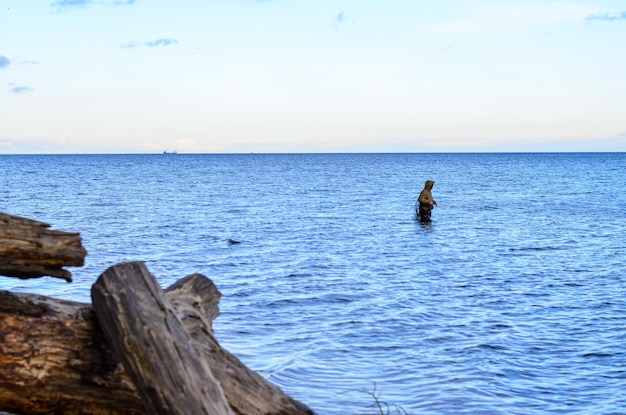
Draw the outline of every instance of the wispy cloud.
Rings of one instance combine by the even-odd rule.
[[[132,5],[136,4],[136,0],[101,0],[97,1],[91,0],[57,0],[50,3],[50,6],[58,10],[65,10],[83,8],[90,5],[95,4],[108,6],[107,5],[119,6]]]
[[[623,12],[619,14],[617,14],[601,13],[603,14],[595,14],[587,16],[586,19],[588,21],[599,21],[612,22],[617,21],[626,20],[626,11]]]
[[[174,39],[170,38],[161,38],[156,40],[144,42],[145,46],[150,47],[170,46],[178,43],[178,41]]]
[[[17,61],[16,64],[23,65],[37,65],[41,63],[38,61],[20,60],[21,61]]]
[[[333,27],[337,28],[345,24],[347,20],[348,17],[344,11],[340,11],[335,18],[333,23]],[[354,22],[355,21],[351,22],[354,23]]]
[[[138,43],[136,42],[131,41],[124,44],[120,46],[120,47],[124,49],[130,49],[134,48],[138,46]]]
[[[152,48],[159,47],[164,47],[174,45],[180,43],[176,39],[170,38],[161,38],[151,41],[140,42],[134,41],[130,41],[120,46],[121,48],[126,49],[131,49],[141,47],[143,46]]]
[[[0,56],[0,69],[2,69],[8,67],[11,63],[11,61],[7,58],[1,55]]]
[[[84,7],[88,5],[93,3],[93,0],[57,0],[49,4],[53,7],[59,9],[77,8]]]
[[[32,88],[31,88],[27,86],[21,86],[11,83],[9,84],[7,84],[7,85],[9,92],[16,94],[20,94],[32,91]]]

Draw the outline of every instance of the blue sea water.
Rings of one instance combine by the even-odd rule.
[[[223,293],[220,316],[214,324],[218,340],[251,367],[321,414],[378,414],[373,395],[393,413],[426,414],[625,414],[626,402],[626,153],[532,154],[321,154],[159,155],[0,155],[0,211],[49,223],[55,229],[80,232],[88,254],[85,267],[72,269],[75,281],[69,284],[57,279],[17,280],[0,277],[0,289],[36,293],[89,303],[91,285],[107,267],[123,261],[143,260],[164,287],[195,271],[210,277]],[[439,202],[430,225],[414,220],[414,202],[427,178],[436,181],[432,195]]]

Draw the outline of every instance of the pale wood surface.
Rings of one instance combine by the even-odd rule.
[[[153,276],[141,261],[118,264],[106,270],[92,287],[92,300],[98,322],[109,343],[116,352],[139,394],[148,413],[164,415],[184,415],[188,414],[223,415],[232,414],[220,384],[213,376],[209,367],[193,344],[189,335]]]
[[[314,414],[312,410],[302,403],[285,394],[281,389],[247,367],[235,356],[220,346],[212,330],[212,321],[219,313],[218,303],[221,295],[211,280],[199,274],[194,274],[180,280],[167,289],[168,296],[178,315],[191,335],[193,343],[204,359],[208,362],[214,376],[219,380],[231,406],[237,414],[254,415],[274,414],[293,415],[310,415]]]

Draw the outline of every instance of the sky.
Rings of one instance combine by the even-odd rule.
[[[184,153],[419,152],[626,151],[626,3],[622,0],[575,1],[465,0],[420,1],[412,0],[129,0],[0,0],[0,154],[111,153],[158,153],[169,150]]]

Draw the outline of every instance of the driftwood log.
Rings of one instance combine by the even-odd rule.
[[[314,415],[313,411],[302,403],[286,395],[280,388],[268,381],[255,371],[249,369],[234,355],[222,348],[214,336],[212,328],[212,320],[219,315],[218,305],[221,294],[211,280],[199,274],[194,274],[180,280],[169,287],[165,293],[191,336],[194,345],[208,363],[214,376],[220,383],[231,407],[236,414],[247,415],[275,414],[288,415]]]
[[[0,275],[25,279],[46,276],[62,278],[69,282],[72,280],[71,273],[62,267],[68,266],[83,266],[86,253],[79,234],[47,229],[51,226],[45,223],[10,215],[0,212]]]
[[[101,275],[92,288],[92,302],[102,329],[136,387],[149,414],[162,414],[183,415],[187,414],[222,415],[232,414],[220,385],[213,376],[207,362],[201,358],[189,335],[156,281],[142,262],[119,264],[110,268]]]
[[[18,414],[145,414],[143,406],[135,389],[108,345],[97,325],[92,307],[88,304],[66,301],[38,295],[0,291],[0,410]]]
[[[138,392],[120,361],[103,334],[93,309],[89,304],[66,301],[35,295],[0,291],[0,410],[20,414],[92,414],[97,415],[171,413],[146,411]],[[167,289],[161,302],[171,319],[178,319],[190,337],[189,345],[194,348],[199,367],[207,363],[213,376],[221,386],[231,411],[238,415],[287,414],[314,414],[307,406],[285,394],[282,390],[245,366],[241,361],[221,347],[215,338],[212,329],[212,321],[219,313],[218,305],[220,293],[210,279],[198,274],[194,274],[179,281]],[[108,270],[105,274],[113,272],[128,276],[128,269],[136,269],[137,265],[120,264]],[[141,271],[140,275],[146,278],[148,274]],[[162,366],[172,362],[162,361]],[[179,403],[184,402],[181,394]],[[123,283],[119,290],[125,290]],[[187,410],[180,413],[193,413]]]

